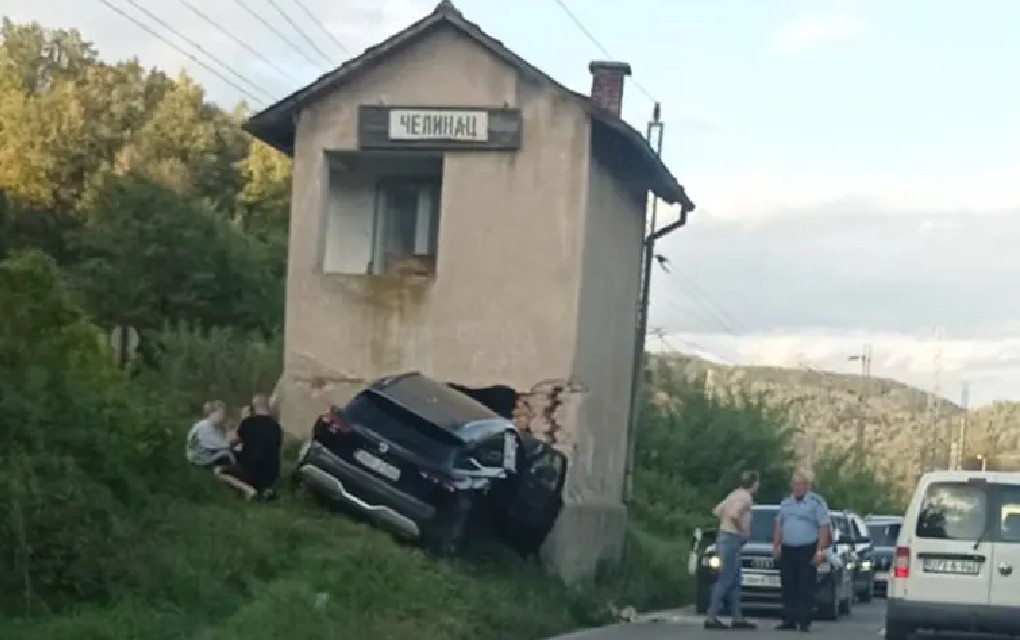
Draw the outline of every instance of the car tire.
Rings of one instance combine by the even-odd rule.
[[[871,585],[872,583],[869,579],[869,587],[864,590],[858,594],[860,602],[864,603],[868,603],[872,602],[873,598],[873,588]]]
[[[459,497],[455,504],[451,506],[449,512],[440,516],[436,520],[425,527],[423,539],[425,549],[434,556],[442,558],[451,558],[460,554],[467,531],[470,518],[470,500],[464,497]]]
[[[708,611],[710,603],[710,589],[704,586],[696,587],[696,595],[695,610],[698,615],[705,615]]]
[[[912,630],[903,625],[886,620],[886,623],[884,633],[885,640],[908,640],[911,634]]]
[[[839,619],[841,607],[841,602],[838,590],[838,582],[834,579],[830,588],[830,592],[824,603],[821,613],[821,617],[826,620],[835,621]]]

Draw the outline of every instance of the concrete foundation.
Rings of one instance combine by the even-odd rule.
[[[606,502],[587,502],[583,503],[568,501],[541,551],[542,562],[553,572],[568,584],[578,584],[594,578],[599,567],[608,563],[616,563],[622,558],[627,528],[627,510],[625,504]]]

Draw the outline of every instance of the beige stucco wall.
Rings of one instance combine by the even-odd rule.
[[[579,106],[551,88],[518,78],[518,73],[463,36],[450,29],[441,30],[345,85],[342,91],[319,101],[299,115],[295,156],[285,340],[286,355],[281,418],[287,431],[306,435],[315,414],[333,402],[343,402],[368,379],[418,368],[441,379],[476,385],[506,383],[523,390],[543,379],[570,377],[576,344],[583,221],[588,175],[589,122]],[[445,155],[437,275],[432,282],[413,282],[377,277],[321,274],[327,170],[324,151],[356,150],[358,104],[392,104],[515,106],[523,111],[523,140],[520,152],[464,152]]]
[[[620,558],[626,530],[626,511],[622,503],[627,451],[627,428],[640,282],[641,245],[645,224],[645,189],[625,177],[629,170],[595,144],[588,184],[579,305],[579,322],[572,377],[583,382],[585,389],[576,406],[575,447],[568,485],[565,490],[566,507],[542,554],[568,578],[583,578],[602,562]],[[585,532],[586,544],[577,544],[577,532]]]

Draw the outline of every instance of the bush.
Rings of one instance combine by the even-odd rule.
[[[814,464],[815,488],[825,497],[831,508],[851,509],[863,515],[870,514],[895,514],[902,513],[906,510],[907,497],[895,483],[883,479],[866,464],[860,463],[851,451],[835,449],[824,453]]]
[[[785,494],[796,459],[794,440],[796,433],[786,412],[769,404],[763,397],[733,394],[708,394],[703,386],[671,378],[668,369],[658,371],[654,385],[669,396],[667,404],[648,406],[637,435],[632,513],[636,520],[650,532],[685,541],[692,529],[712,522],[711,508],[736,486],[741,472],[747,469],[757,470],[762,478],[758,498],[760,502],[777,501]]]
[[[152,338],[157,347],[156,352],[149,362],[139,364],[137,371],[139,381],[150,389],[158,389],[176,397],[175,401],[196,415],[204,401],[215,398],[224,400],[232,406],[239,406],[249,402],[253,393],[272,391],[282,371],[282,337],[277,333],[267,338],[261,332],[246,332],[223,328],[204,329],[182,322],[164,327],[162,332]]]
[[[129,507],[144,503],[149,481],[165,472],[165,452],[173,435],[154,419],[158,412],[139,398],[124,375],[116,369],[98,331],[71,302],[53,260],[41,254],[29,253],[0,262],[0,363],[0,405],[2,448],[0,452],[0,484],[6,503],[0,511],[0,594],[17,594],[28,608],[38,601],[53,606],[72,599],[105,597],[117,571],[114,560],[118,549],[131,535]]]

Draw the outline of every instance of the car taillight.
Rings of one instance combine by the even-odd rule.
[[[904,579],[909,578],[910,566],[910,547],[896,547],[895,558],[893,569],[893,578]]]

